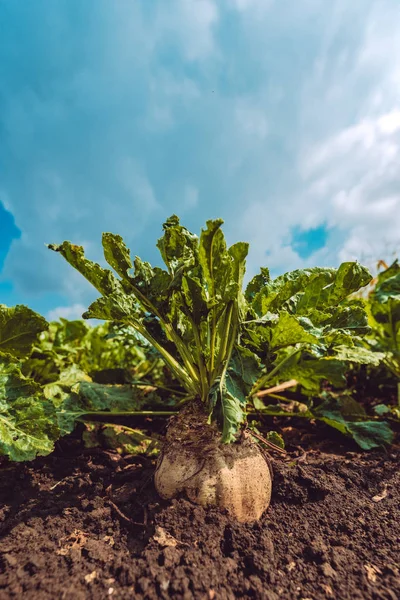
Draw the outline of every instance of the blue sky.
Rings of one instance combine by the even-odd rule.
[[[89,257],[102,261],[100,238],[102,230],[123,234],[133,253],[154,262],[159,260],[154,245],[166,217],[175,212],[190,229],[198,232],[207,218],[223,217],[228,241],[247,240],[251,245],[247,274],[254,274],[262,264],[269,266],[274,274],[308,265],[336,265],[343,260],[384,258],[400,245],[400,9],[398,0],[333,0],[327,3],[314,0],[118,0],[40,0],[30,1],[0,0],[0,304],[26,303],[47,316],[78,316],[95,295],[86,283],[44,245],[66,239],[85,245]]]

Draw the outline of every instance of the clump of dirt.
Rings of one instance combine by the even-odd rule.
[[[103,598],[128,599],[181,599],[228,600],[236,598],[277,599],[397,599],[400,595],[400,579],[398,561],[400,509],[399,504],[399,449],[370,453],[344,452],[336,454],[318,450],[307,452],[293,451],[285,461],[274,460],[275,478],[271,505],[261,520],[253,524],[240,524],[216,509],[204,509],[181,498],[168,503],[159,499],[153,487],[154,464],[147,458],[121,455],[105,450],[85,450],[73,440],[49,456],[27,464],[12,465],[4,461],[0,465],[0,599],[21,598],[36,600],[82,600]]]

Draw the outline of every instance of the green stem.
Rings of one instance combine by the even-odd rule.
[[[125,432],[129,433],[134,436],[140,440],[148,440],[154,443],[160,443],[164,437],[154,433],[150,436],[145,434],[141,431],[124,425],[106,422],[100,422],[104,426],[114,427],[116,426],[121,429]],[[84,423],[89,421],[78,418],[77,421]]]
[[[113,417],[137,417],[141,416],[150,417],[160,417],[171,416],[175,415],[179,411],[148,411],[117,411],[113,412],[105,411],[90,411],[82,413],[79,417],[79,419],[84,420],[91,420],[86,417],[103,416],[108,418]]]
[[[213,373],[215,365],[215,351],[217,328],[217,322],[216,315],[217,307],[215,304],[212,308],[211,317],[211,332],[210,355],[210,367],[209,369],[210,373]],[[211,287],[211,298],[215,298],[215,285],[213,273],[213,249],[215,237],[215,232],[211,240],[210,253],[210,263],[209,267],[210,271]]]
[[[289,403],[293,402],[293,399],[289,399],[283,396],[273,393],[272,393],[263,397],[263,400],[268,398],[272,398],[276,399],[280,401],[288,402]]]
[[[276,365],[272,371],[268,373],[262,378],[259,381],[253,388],[250,395],[253,395],[262,389],[271,378],[275,376],[275,375],[289,360],[303,349],[302,347],[296,349]]]
[[[389,315],[391,334],[393,346],[395,350],[396,354],[397,353],[399,349],[398,347],[396,329],[396,324],[393,318],[392,304],[392,300],[390,297],[389,302]]]
[[[187,348],[182,342],[178,334],[177,334],[169,323],[164,323],[165,328],[171,339],[174,343],[184,363],[187,370],[194,381],[197,385],[198,389],[200,385],[200,378],[198,373],[194,364],[194,360]]]
[[[216,316],[215,309],[216,311],[215,305],[212,309],[211,337],[210,344],[210,370],[211,374],[214,370],[215,366],[215,356],[216,334]]]
[[[141,386],[145,387],[148,386],[170,392],[177,395],[186,396],[186,393],[179,390],[175,390],[175,389],[164,386],[159,385],[151,382],[147,382],[142,380],[134,380],[129,382],[130,385],[137,386]]]
[[[187,317],[191,325],[195,341],[197,353],[197,361],[200,374],[201,398],[204,403],[206,401],[208,396],[210,387],[209,384],[208,376],[203,359],[202,350],[202,346],[200,337],[198,329],[194,321],[190,315],[186,314]]]
[[[197,388],[190,376],[185,370],[172,356],[167,350],[157,342],[145,328],[129,320],[129,324],[133,327],[155,348],[156,348],[174,373],[178,379],[189,392],[197,393]]]
[[[227,368],[227,363],[230,361],[226,359],[227,350],[231,343],[231,339],[233,345],[235,340],[236,334],[236,327],[233,327],[232,337],[229,336],[229,331],[231,327],[234,305],[232,301],[227,308],[227,313],[225,322],[224,329],[221,335],[221,346],[219,351],[218,356],[214,369],[211,373],[210,386],[212,386],[215,380],[218,375],[219,370],[222,364]],[[229,360],[230,358],[230,354],[229,355]]]
[[[233,312],[234,308],[234,304],[232,303],[229,308],[228,316],[227,318],[225,330],[224,341],[219,354],[218,364],[224,364],[222,373],[221,378],[220,386],[223,385],[226,375],[230,360],[233,350],[236,338],[236,334],[237,330],[236,323],[232,328],[232,333],[229,337],[229,330],[231,327]]]
[[[157,309],[141,292],[130,280],[130,285],[134,294],[145,309],[152,313],[157,317],[167,333],[175,344],[179,353],[181,356],[186,368],[194,382],[199,382],[199,377],[195,370],[190,356],[187,351],[186,347],[182,344],[178,334],[174,330],[171,324],[165,319],[162,316]],[[164,350],[163,357],[170,362],[165,356],[170,354]],[[198,393],[198,386],[196,386],[196,393]],[[160,345],[156,348],[160,351]],[[191,390],[194,389],[191,385]],[[175,361],[177,365],[180,364]]]

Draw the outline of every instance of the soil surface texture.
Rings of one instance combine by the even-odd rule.
[[[216,509],[205,510],[182,498],[169,502],[161,501],[153,487],[154,462],[147,458],[120,455],[115,452],[101,449],[86,450],[74,437],[62,442],[51,456],[23,464],[0,463],[0,600],[22,598],[26,600],[147,599],[224,600],[238,598],[307,600],[330,599],[380,599],[395,600],[400,597],[399,551],[400,547],[399,448],[395,446],[386,451],[360,453],[354,446],[322,441],[315,446],[305,436],[288,444],[288,457],[273,459],[274,477],[272,503],[260,522],[253,524],[238,524]]]

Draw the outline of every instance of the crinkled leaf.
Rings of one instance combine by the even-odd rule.
[[[335,273],[333,278],[330,277],[331,274],[326,270],[318,276],[308,285],[297,306],[297,314],[307,314],[311,308],[326,310],[327,307],[336,306],[351,294],[367,284],[372,278],[368,270],[360,264],[352,262],[347,262],[341,264]]]
[[[365,305],[353,300],[347,304],[338,306],[323,322],[323,325],[333,330],[344,330],[354,335],[364,335],[370,331],[370,328],[368,324],[368,317],[365,310]]]
[[[254,354],[246,348],[239,346],[237,346],[232,354],[227,373],[230,378],[235,377],[242,382],[243,391],[246,396],[248,395],[254,384],[261,375],[261,368],[259,362]]]
[[[120,284],[111,271],[102,267],[97,263],[91,261],[85,257],[83,247],[72,244],[66,240],[61,245],[50,244],[48,248],[59,253],[95,287],[101,294],[111,294],[115,291],[120,289]]]
[[[63,345],[67,345],[81,340],[90,330],[89,326],[85,322],[81,320],[74,320],[70,321],[64,318],[60,318],[59,323],[56,323],[55,337],[54,344],[59,347]]]
[[[43,386],[43,392],[46,398],[53,401],[54,406],[59,407],[68,395],[74,385],[80,382],[91,382],[90,376],[79,368],[76,364],[72,364],[60,372],[57,380]]]
[[[171,275],[166,271],[158,267],[152,267],[148,262],[142,261],[139,257],[135,257],[134,264],[134,276],[127,279],[128,285],[141,294],[140,298],[146,304],[148,309],[152,306],[165,315],[170,307],[171,293],[173,282]],[[184,273],[181,270],[181,275]]]
[[[215,300],[227,302],[237,296],[239,290],[240,266],[236,265],[236,281],[233,276],[233,272],[232,255],[228,252],[225,239],[221,227],[223,223],[222,219],[206,221],[207,229],[201,231],[199,247],[199,260],[209,298]],[[241,251],[239,249],[233,253]]]
[[[132,264],[129,250],[126,246],[121,236],[107,232],[102,235],[102,241],[105,258],[109,265],[123,278],[126,276],[128,271],[132,268]]]
[[[150,457],[154,457],[158,456],[160,449],[160,444],[158,440],[143,433],[142,431],[119,426],[108,425],[102,429],[101,434],[106,446],[122,453],[138,455],[146,455]]]
[[[132,412],[138,410],[142,410],[146,402],[151,402],[153,409],[156,404],[160,404],[160,400],[154,392],[150,395],[146,396],[136,387],[133,388],[129,385],[107,385],[83,381],[73,387],[72,392],[65,397],[63,403],[58,407],[57,412],[58,423],[63,434],[71,432],[74,428],[76,420],[89,413],[103,411],[106,416],[107,413]]]
[[[24,358],[31,352],[33,345],[37,342],[39,334],[47,329],[48,325],[45,319],[26,306],[20,305],[10,308],[0,304],[0,352],[8,353],[17,358]]]
[[[247,243],[239,242],[229,248],[228,252],[232,259],[232,279],[237,283],[238,297],[238,307],[242,318],[247,308],[247,304],[244,296],[242,292],[243,283],[246,267],[246,259],[248,254],[249,246]]]
[[[298,344],[298,343],[315,344],[319,343],[319,338],[311,332],[306,330],[304,326],[305,325],[312,330],[312,323],[301,323],[301,319],[289,314],[284,310],[280,315],[278,320],[271,330],[270,348],[274,351],[277,349]],[[317,329],[313,331],[317,334]]]
[[[345,365],[342,361],[332,357],[322,357],[318,359],[298,357],[300,358],[279,372],[279,379],[284,381],[292,379],[297,380],[302,387],[305,394],[313,394],[318,395],[320,391],[322,382],[327,381],[334,386],[338,388],[343,387],[346,383],[346,379],[345,375],[346,369]]]
[[[389,268],[379,275],[377,283],[370,297],[370,304],[372,315],[377,322],[385,326],[389,326],[391,330],[387,329],[388,333],[393,334],[394,329],[400,336],[400,264],[396,260]]]
[[[103,410],[114,411],[132,411],[139,410],[143,403],[143,394],[140,394],[136,388],[129,385],[107,385],[91,382],[82,381],[79,385],[79,395],[82,403],[81,406],[88,411],[99,411]]]
[[[91,318],[106,320],[112,320],[130,323],[136,323],[142,316],[135,300],[133,296],[127,295],[120,290],[116,290],[115,292],[105,296],[100,297],[89,306],[88,310],[84,313],[83,317],[88,319]]]
[[[353,398],[347,394],[333,395],[335,394],[325,394],[325,399],[314,411],[317,416],[323,416],[335,420],[342,421],[352,419],[366,418],[367,416],[364,408]]]
[[[185,303],[190,315],[196,324],[200,325],[201,321],[205,318],[208,312],[207,299],[204,287],[201,285],[201,281],[197,278],[188,275],[183,277],[182,282],[182,289]]]
[[[59,438],[60,433],[58,428],[53,404],[45,399],[40,391],[40,387],[31,380],[25,378],[21,373],[17,364],[10,363],[4,357],[0,359],[0,454],[8,456],[12,460],[17,461],[32,460],[38,455],[47,455],[53,450],[55,441]]]
[[[180,269],[194,264],[198,249],[198,238],[181,225],[178,217],[174,214],[163,224],[164,233],[163,237],[158,240],[157,245],[160,251],[162,257],[170,273],[175,276]]]
[[[269,269],[265,267],[261,267],[260,273],[256,275],[251,279],[246,288],[245,293],[245,297],[248,302],[252,303],[256,294],[260,292],[262,288],[266,286],[270,280],[270,274]]]
[[[313,279],[322,275],[326,276],[328,282],[334,277],[335,269],[327,269],[313,268],[315,269],[294,270],[269,281],[259,292],[254,295],[252,305],[257,314],[261,316],[269,312],[276,312],[280,310],[290,308],[285,304],[298,293],[304,294],[304,291]]]
[[[332,306],[336,306],[350,294],[357,290],[371,279],[369,271],[357,263],[344,263],[337,269],[317,268],[291,271],[269,282],[254,296],[253,307],[257,314],[261,316],[267,312],[276,312],[283,309],[299,315],[309,315],[312,310],[321,310],[325,312]]]
[[[384,358],[384,354],[377,352],[373,352],[364,347],[358,346],[353,347],[345,346],[335,346],[333,349],[335,353],[335,359],[347,362],[351,362],[361,364],[379,365]]]
[[[400,405],[398,406],[389,406],[385,404],[379,404],[374,407],[374,411],[378,416],[389,417],[389,415],[392,419],[399,420],[400,420]]]

